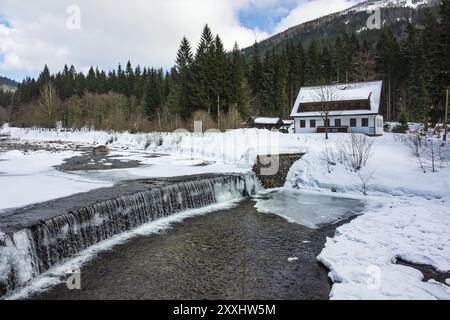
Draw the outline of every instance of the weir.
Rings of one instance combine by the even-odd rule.
[[[205,175],[186,177],[132,181],[110,188],[105,188],[27,207],[0,214],[0,297],[27,284],[33,278],[90,246],[119,234],[133,229],[151,221],[190,209],[198,208],[220,202],[236,199],[254,194],[260,188],[254,172],[243,174]]]

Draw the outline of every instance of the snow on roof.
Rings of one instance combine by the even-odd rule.
[[[381,100],[382,81],[375,81],[371,82],[364,82],[344,84],[339,84],[324,86],[328,92],[333,92],[329,96],[331,95],[333,101],[365,100],[370,99],[370,110],[365,109],[334,111],[330,112],[330,116],[337,115],[372,114],[378,114]],[[320,112],[317,111],[299,112],[300,104],[309,103],[320,102],[320,92],[323,87],[317,86],[315,87],[302,87],[300,91],[291,113],[291,117],[308,116],[320,116]]]
[[[284,125],[290,125],[294,123],[294,120],[282,120]]]
[[[277,124],[280,120],[280,118],[276,118],[262,117],[257,117],[253,119],[253,120],[255,124]]]

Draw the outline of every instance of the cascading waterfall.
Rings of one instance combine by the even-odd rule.
[[[153,187],[145,191],[117,197],[88,206],[66,212],[22,230],[5,234],[0,232],[0,297],[15,289],[25,285],[36,276],[46,271],[53,266],[71,257],[75,254],[91,246],[118,234],[128,231],[153,220],[186,210],[197,208],[254,194],[259,189],[259,183],[253,173],[238,175],[224,175],[178,182],[160,187]]]

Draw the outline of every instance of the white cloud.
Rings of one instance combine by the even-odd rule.
[[[269,35],[256,29],[252,30],[240,26],[236,13],[241,8],[247,5],[249,1],[187,0],[155,0],[111,1],[103,0],[55,1],[48,0],[32,1],[2,0],[2,14],[11,25],[11,29],[0,24],[0,53],[4,55],[4,60],[0,65],[0,73],[16,70],[26,70],[32,73],[42,69],[43,65],[47,63],[52,70],[60,70],[65,63],[74,64],[80,71],[91,65],[97,65],[103,68],[111,68],[130,59],[135,64],[170,67],[173,63],[178,46],[183,36],[187,36],[195,47],[204,25],[208,23],[214,32],[220,34],[227,48],[231,48],[235,40],[243,47],[251,44],[257,39],[261,40]],[[71,30],[66,27],[67,14],[65,9],[74,2],[81,8],[81,30]]]
[[[47,63],[52,71],[61,70],[64,64],[74,64],[78,70],[84,70],[91,65],[107,69],[116,67],[119,62],[123,64],[129,59],[135,64],[171,67],[175,58],[176,51],[183,36],[187,36],[195,48],[203,27],[207,22],[215,33],[219,33],[227,48],[231,49],[236,40],[241,47],[250,46],[255,40],[262,40],[270,35],[265,32],[243,27],[238,20],[239,13],[243,10],[281,10],[281,3],[299,4],[276,27],[275,31],[281,31],[291,26],[329,12],[338,10],[351,5],[352,0],[316,0],[312,1],[298,0],[133,0],[129,1],[121,0],[112,1],[104,0],[43,0],[37,1],[15,0],[1,0],[2,16],[9,22],[10,28],[0,24],[0,56],[5,57],[0,63],[0,74],[21,74],[25,71],[34,75]],[[81,30],[70,30],[66,25],[68,17],[67,8],[75,3],[81,10]]]

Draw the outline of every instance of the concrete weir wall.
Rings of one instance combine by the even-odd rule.
[[[112,187],[99,189],[86,193],[74,195],[17,209],[0,216],[0,278],[0,299],[15,290],[28,284],[32,279],[89,247],[114,236],[136,228],[146,223],[190,209],[200,208],[216,203],[245,197],[256,193],[259,188],[259,184],[253,172],[243,174],[214,174],[156,179],[147,179],[125,182]]]
[[[265,188],[276,188],[283,187],[286,181],[287,176],[292,165],[301,158],[305,154],[299,153],[295,153],[291,154],[286,154],[270,155],[258,156],[256,163],[253,168],[253,170],[258,178],[261,184]]]

